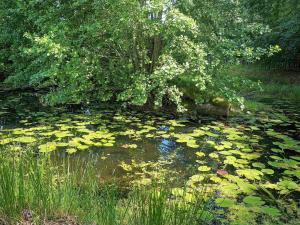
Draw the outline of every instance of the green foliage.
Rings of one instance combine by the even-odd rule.
[[[188,76],[192,87],[199,93],[196,98],[197,103],[207,101],[214,97],[223,96],[231,102],[243,103],[230,83],[235,82],[229,76],[223,77],[218,72],[225,64],[259,60],[261,55],[270,54],[274,49],[253,46],[253,37],[267,31],[263,25],[249,20],[251,16],[239,1],[173,1],[157,0],[153,1],[111,0],[61,1],[44,1],[32,0],[28,2],[3,0],[0,6],[1,24],[0,47],[0,72],[8,76],[6,82],[16,87],[24,87],[47,88],[48,92],[43,98],[44,102],[51,105],[69,103],[88,103],[93,100],[102,101],[114,100],[139,105],[149,102],[156,107],[161,107],[164,99],[168,99],[177,105],[179,110],[183,110],[181,103],[184,91],[179,83]]]
[[[264,204],[265,202],[260,199],[262,198],[255,196],[248,196],[244,198],[243,201],[245,203],[250,206],[260,206]]]
[[[274,224],[283,224],[287,220],[297,219],[297,196],[299,192],[300,143],[296,136],[300,126],[298,119],[298,105],[293,102],[272,99],[273,111],[263,111],[243,114],[239,117],[229,118],[225,121],[206,118],[204,123],[192,123],[184,119],[178,120],[161,115],[92,108],[85,115],[81,110],[70,112],[65,107],[57,108],[43,107],[38,104],[33,104],[33,94],[23,93],[16,97],[4,96],[0,108],[5,113],[0,116],[6,122],[0,132],[0,189],[5,195],[2,210],[0,200],[0,214],[12,216],[11,212],[18,216],[24,205],[40,215],[41,207],[48,213],[55,209],[67,214],[91,219],[86,224],[96,221],[103,225],[102,218],[106,218],[111,212],[115,215],[130,208],[133,203],[133,210],[144,201],[133,202],[129,196],[120,199],[113,194],[99,199],[99,186],[95,189],[89,185],[99,180],[99,173],[105,183],[112,178],[131,191],[133,187],[144,187],[148,190],[155,184],[170,185],[171,189],[167,193],[166,197],[150,206],[145,206],[147,217],[138,216],[140,224],[156,221],[154,214],[169,224],[168,218],[173,216],[177,206],[169,211],[168,204],[174,200],[181,206],[183,201],[192,207],[192,211],[187,210],[188,215],[194,214],[194,209],[199,209],[199,205],[193,205],[199,196],[204,197],[214,209],[211,213],[218,221],[220,213],[225,213],[223,219],[232,224],[262,224],[261,219],[279,222]],[[63,164],[66,157],[70,163],[70,170],[81,175],[81,170],[89,166],[96,174],[89,180],[70,184],[71,189],[62,185],[69,181],[64,175],[50,173],[57,170],[51,166],[52,161],[55,165]],[[25,191],[29,189],[28,195],[33,195],[36,199],[43,198],[41,203],[30,199],[24,204],[15,189],[7,186],[19,187],[21,181],[26,183]],[[19,165],[19,158],[10,157],[23,155],[25,150],[35,156],[20,162],[27,174],[18,181],[14,165]],[[52,159],[40,173],[40,164],[29,165],[36,162],[43,163],[44,156]],[[97,204],[105,203],[114,211],[99,209]],[[167,207],[167,217],[161,215],[160,206]],[[64,195],[65,191],[73,190],[75,197]],[[223,104],[223,98],[215,99],[215,104]],[[30,188],[33,181],[38,183],[32,191]],[[105,217],[96,219],[100,210]],[[152,210],[156,211],[148,217],[147,213]],[[25,98],[31,100],[26,104]],[[70,202],[73,208],[69,210]],[[80,188],[88,186],[86,190]],[[18,196],[17,201],[13,196]],[[114,197],[112,203],[110,197]]]
[[[279,0],[267,0],[263,1],[257,0],[251,0],[249,1],[245,1],[245,5],[255,16],[251,17],[253,21],[262,22],[266,24],[270,27],[271,31],[260,38],[260,43],[271,44],[279,45],[282,50],[280,54],[274,56],[269,59],[264,59],[268,63],[273,62],[278,63],[282,63],[297,60],[297,54],[299,54],[300,46],[300,41],[299,37],[300,33],[300,14],[299,16],[300,5],[299,1],[295,0],[287,0],[283,1]]]
[[[219,198],[217,199],[216,200],[216,204],[221,207],[230,207],[235,205],[235,201],[231,199],[225,198]]]
[[[188,225],[197,224],[201,221],[205,223],[206,217],[204,214],[204,204],[199,195],[193,203],[181,198],[174,198],[170,201],[169,195],[173,192],[168,188],[163,186],[157,187],[153,186],[145,188],[133,189],[128,193],[126,193],[114,185],[101,185],[97,174],[93,172],[92,165],[82,167],[78,166],[76,173],[72,172],[68,169],[70,165],[66,162],[62,167],[55,166],[49,158],[43,155],[36,159],[31,153],[14,158],[7,159],[7,155],[2,152],[0,156],[0,214],[1,222],[7,222],[7,224],[15,224],[22,220],[27,220],[36,224],[40,224],[46,222],[60,224],[66,222],[67,218],[58,218],[63,214],[76,218],[76,223],[84,224],[123,225],[127,224],[164,225],[170,224],[175,225],[184,224]],[[28,212],[31,216],[28,218],[24,216],[24,212]],[[186,191],[182,190],[182,194],[185,195]]]
[[[214,1],[205,0],[203,1],[183,1],[182,6],[185,13],[192,16],[197,22],[201,30],[199,37],[201,42],[205,44],[206,49],[209,55],[209,61],[211,69],[222,67],[233,63],[259,60],[262,55],[276,51],[276,49],[264,48],[255,45],[255,36],[260,36],[265,33],[269,32],[268,27],[261,23],[252,20],[253,15],[249,12],[248,8],[244,6],[243,1],[224,1],[212,0]]]

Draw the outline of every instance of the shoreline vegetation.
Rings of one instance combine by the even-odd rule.
[[[300,0],[71,0],[0,0],[0,225],[299,225],[300,210]]]
[[[20,224],[50,224],[81,224],[122,225],[133,224],[156,225],[164,224],[185,225],[190,225],[202,223],[207,223],[212,219],[212,215],[207,208],[207,203],[204,202],[205,196],[191,196],[191,194],[183,189],[177,193],[176,188],[168,187],[167,184],[160,184],[143,187],[144,186],[137,186],[133,188],[118,186],[118,183],[107,184],[102,182],[92,165],[88,165],[75,172],[70,172],[67,160],[63,165],[55,166],[47,155],[35,156],[29,151],[20,156],[14,157],[7,160],[6,155],[1,152],[0,179],[0,221],[1,225]]]
[[[111,108],[122,108],[125,110],[148,111],[168,113],[178,116],[185,117],[194,120],[204,115],[220,117],[226,118],[231,115],[234,116],[244,111],[251,110],[258,111],[256,110],[268,109],[268,105],[262,103],[261,99],[274,98],[296,100],[300,99],[300,72],[295,71],[271,70],[266,69],[264,65],[252,65],[248,65],[230,66],[222,72],[228,76],[232,76],[239,80],[248,79],[258,86],[252,89],[251,85],[240,90],[239,95],[244,97],[244,106],[242,110],[233,105],[224,98],[213,98],[210,102],[203,104],[195,104],[196,97],[199,93],[193,91],[187,82],[185,89],[190,93],[184,93],[184,99],[183,103],[185,106],[187,111],[183,113],[176,112],[176,106],[173,104],[168,102],[160,108],[154,109],[152,105],[146,104],[143,106],[136,106],[128,104],[109,102],[111,103],[103,102],[88,103],[90,105],[72,104],[68,106],[75,108],[88,107],[95,105],[102,105]],[[33,89],[32,87],[20,88],[13,88],[3,84],[0,87],[0,91],[4,93],[11,92],[17,92],[24,91],[42,93],[48,93],[47,89]]]
[[[227,210],[233,203],[228,199],[219,198],[217,193],[210,195],[204,181],[200,189],[194,192],[185,187],[171,186],[168,182],[155,184],[131,186],[125,187],[116,182],[103,182],[91,164],[81,167],[77,167],[80,171],[70,171],[70,165],[67,159],[63,164],[58,166],[53,163],[47,154],[33,155],[29,148],[27,151],[7,159],[7,154],[3,154],[3,149],[0,155],[0,199],[0,225],[10,225],[14,224],[23,225],[33,224],[40,225],[123,225],[133,224],[154,225],[173,225],[226,224],[230,221],[226,217]],[[255,223],[267,225],[272,224],[284,224],[295,225],[299,223],[297,218],[286,219],[284,223],[277,219],[280,214],[276,208],[266,208],[264,213],[257,219],[255,211],[251,213],[244,208],[240,208],[241,212],[233,212],[230,224],[251,224]],[[216,200],[217,205],[213,204]]]
[[[250,212],[241,207],[240,216],[232,214],[229,221],[226,215],[227,209],[233,204],[230,199],[218,197],[218,193],[212,193],[208,195],[205,188],[207,184],[203,182],[200,190],[193,194],[183,186],[179,189],[177,184],[173,186],[168,183],[145,185],[129,186],[113,181],[106,182],[100,178],[92,163],[76,167],[82,171],[71,172],[67,157],[61,165],[54,165],[48,154],[37,154],[35,149],[26,149],[20,152],[2,148],[0,155],[0,223],[4,225],[16,224],[25,225],[29,224],[54,225],[64,224],[81,225],[123,225],[132,224],[155,225],[230,224],[245,224],[254,223],[267,225],[272,224],[285,224],[296,225],[298,221],[297,216],[292,216],[289,222],[286,218],[291,216],[288,211],[284,217],[276,208],[265,208],[266,211],[257,219],[257,212]],[[270,78],[270,72],[258,70],[254,67],[236,67],[230,69],[228,73],[240,77],[246,76],[256,82],[260,79],[262,88],[259,93],[251,96],[250,100],[246,99],[246,104],[254,104],[246,109],[254,112],[267,109],[265,104],[260,102],[258,97],[268,98],[273,97],[281,99],[283,95],[289,99],[297,100],[299,94],[298,77],[291,75],[291,78]],[[270,192],[266,192],[270,201],[275,198]],[[295,88],[287,89],[285,85],[290,85]],[[274,86],[278,91],[274,93]],[[268,190],[262,188],[262,192]],[[285,222],[278,218],[284,218]],[[234,115],[236,118],[241,115]],[[216,206],[215,201],[219,201]]]

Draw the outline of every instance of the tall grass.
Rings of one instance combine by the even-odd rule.
[[[260,81],[262,92],[256,94],[259,96],[264,97],[281,98],[299,100],[300,98],[300,72],[291,72],[276,70],[269,70],[265,68],[260,67],[257,65],[241,65],[239,66],[233,66],[228,69],[227,73],[234,76],[240,77],[243,79],[248,78],[254,81]],[[245,93],[249,90],[244,90]]]
[[[16,224],[17,221],[30,220],[36,224],[48,224],[44,221],[54,221],[58,218],[73,218],[80,224],[119,225],[180,225],[187,225],[200,224],[205,218],[206,212],[204,203],[200,197],[192,202],[173,197],[169,188],[160,186],[133,188],[129,191],[123,192],[115,185],[101,185],[98,176],[89,164],[85,167],[79,166],[77,172],[70,172],[69,166],[67,162],[63,165],[59,167],[55,166],[48,157],[35,156],[31,154],[27,154],[20,157],[7,158],[2,152],[0,158],[0,221],[7,221],[7,224]],[[24,211],[32,213],[32,219],[24,218]]]
[[[300,100],[300,85],[286,84],[275,83],[271,83],[271,84],[264,85],[263,89],[265,93],[269,96],[274,96],[278,98]]]

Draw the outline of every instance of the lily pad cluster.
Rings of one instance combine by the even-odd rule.
[[[192,123],[187,120],[136,112],[123,112],[115,110],[92,110],[88,112],[70,112],[65,109],[54,111],[44,111],[34,112],[26,109],[16,114],[17,124],[5,126],[0,130],[0,147],[17,146],[19,150],[26,146],[43,153],[64,151],[76,157],[76,152],[87,150],[94,152],[102,152],[108,149],[124,153],[124,160],[115,160],[116,167],[123,171],[122,176],[128,178],[133,185],[148,185],[154,182],[158,183],[175,181],[180,178],[184,187],[185,193],[191,201],[198,195],[202,195],[215,198],[215,205],[221,209],[227,208],[235,219],[234,213],[238,207],[245,213],[252,212],[264,215],[278,217],[297,201],[296,197],[299,196],[300,158],[300,122],[295,119],[296,111],[287,116],[278,110],[272,114],[264,112],[223,121],[212,119],[205,120],[201,123]],[[174,144],[176,151],[171,150],[163,153],[157,150],[163,141]],[[152,151],[153,156],[150,161],[141,157],[145,151]],[[6,106],[0,110],[3,118],[9,114],[10,106]],[[181,187],[174,187],[173,195],[180,196],[183,192]],[[186,168],[180,171],[177,164],[184,164]],[[112,154],[100,157],[103,163],[107,162],[107,156]],[[286,200],[296,198],[290,202]],[[186,181],[183,177],[188,177]]]

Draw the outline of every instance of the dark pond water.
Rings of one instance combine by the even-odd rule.
[[[54,161],[59,164],[67,160],[70,161],[74,170],[87,164],[92,164],[103,180],[117,180],[143,184],[147,184],[154,180],[161,182],[166,181],[179,180],[192,188],[196,188],[204,183],[210,187],[206,190],[213,192],[217,190],[224,199],[232,199],[239,201],[239,196],[254,196],[265,197],[261,190],[267,190],[275,196],[291,196],[295,201],[299,201],[300,154],[300,102],[282,100],[262,99],[263,102],[271,106],[271,110],[245,114],[225,120],[218,120],[214,118],[204,117],[197,123],[164,115],[156,115],[148,113],[127,112],[121,109],[117,110],[105,110],[100,108],[71,110],[64,108],[51,108],[42,106],[38,101],[36,95],[31,93],[9,94],[0,93],[0,148],[15,151],[33,151],[37,153],[50,153]]]

